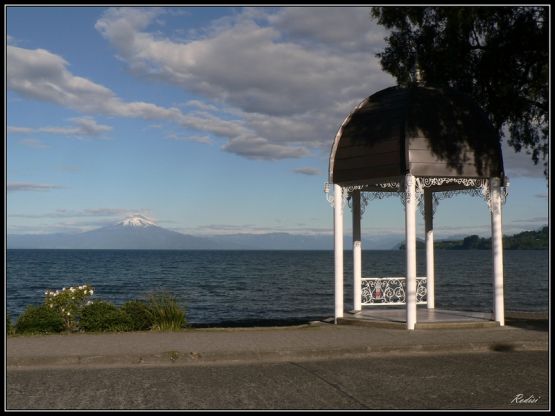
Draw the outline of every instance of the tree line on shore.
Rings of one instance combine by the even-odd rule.
[[[539,230],[522,232],[511,236],[503,236],[503,248],[507,250],[541,250],[549,248],[549,241],[548,226],[545,226]],[[475,249],[491,249],[491,238],[484,238],[477,235],[470,235],[461,240],[452,240],[438,241],[434,242],[434,249],[460,250]],[[425,249],[425,242],[421,240],[417,240],[417,249]],[[405,244],[401,244],[399,248],[405,250]]]

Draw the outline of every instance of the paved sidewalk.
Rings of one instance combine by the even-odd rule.
[[[310,324],[289,327],[247,328],[188,329],[180,332],[142,332],[29,336],[11,336],[7,338],[7,369],[32,369],[64,366],[97,367],[157,366],[244,362],[271,362],[334,358],[352,358],[375,354],[404,354],[437,352],[520,351],[547,351],[549,334],[546,328],[523,325],[491,328],[418,330],[414,331],[335,325],[322,322],[315,322]]]

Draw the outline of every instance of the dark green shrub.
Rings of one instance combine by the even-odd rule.
[[[64,320],[54,309],[49,307],[46,305],[41,305],[39,306],[28,306],[17,320],[15,327],[16,333],[54,333],[64,331]]]
[[[162,331],[177,331],[182,329],[186,325],[185,313],[179,306],[173,296],[167,293],[158,293],[150,296],[148,300],[148,313],[152,323],[152,329]]]
[[[114,331],[128,331],[131,327],[131,321],[128,315],[120,310],[113,304],[103,301],[96,301],[83,307],[79,324],[80,329],[91,332]]]
[[[137,331],[149,330],[153,324],[148,308],[147,304],[141,301],[136,300],[132,300],[127,302],[122,305],[121,310],[124,313],[129,317],[130,321],[130,330]]]
[[[9,315],[6,315],[6,334],[9,335],[14,335],[15,333],[15,327],[14,327],[10,318]]]

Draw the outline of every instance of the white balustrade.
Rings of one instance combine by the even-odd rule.
[[[365,306],[378,305],[402,305],[406,304],[406,277],[381,277],[379,278],[362,278],[362,298],[361,305]],[[427,304],[427,277],[416,277],[416,304]]]

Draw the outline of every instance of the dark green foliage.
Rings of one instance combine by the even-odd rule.
[[[412,82],[417,59],[423,79],[428,85],[454,88],[470,95],[487,112],[492,123],[502,138],[508,132],[509,144],[517,151],[526,150],[536,165],[542,157],[547,178],[549,126],[549,8],[537,6],[406,6],[402,7],[372,7],[372,16],[378,19],[378,23],[391,30],[385,50],[379,55],[383,69],[396,77],[399,84],[406,84]]]
[[[6,333],[7,335],[11,335],[15,334],[15,328],[9,316],[10,315],[6,315]]]
[[[529,250],[543,250],[549,248],[549,238],[548,227],[546,226],[537,231],[526,231],[510,236],[503,236],[503,249],[508,250],[520,249]],[[462,241],[458,240],[438,241],[434,243],[434,249],[453,249],[457,250],[466,249],[491,249],[491,238],[482,238],[476,235],[465,237]],[[424,242],[417,242],[417,248],[425,248]],[[405,249],[405,245],[401,244],[400,249]]]
[[[491,248],[491,244],[490,239],[487,239],[481,238],[477,235],[472,235],[468,237],[464,237],[461,248],[464,249],[484,249]]]
[[[177,303],[175,298],[171,294],[165,293],[158,293],[150,296],[148,300],[148,313],[152,323],[152,330],[169,331],[177,331],[186,325],[185,313]]]
[[[130,301],[122,305],[121,310],[124,313],[129,317],[130,321],[130,330],[137,331],[149,330],[153,324],[149,310],[147,304],[143,302],[135,300]]]
[[[503,238],[503,244],[505,249],[549,249],[549,230],[547,226],[546,226],[541,229],[537,231],[528,231],[517,234],[513,236],[508,236]]]
[[[142,331],[146,330],[173,331],[181,330],[186,325],[185,312],[178,304],[174,296],[165,292],[152,294],[146,301],[138,300],[128,301],[119,308],[109,302],[101,301],[92,302],[83,307],[77,319],[75,328],[82,331],[91,332],[126,331]],[[65,329],[64,320],[59,311],[55,307],[45,304],[40,306],[30,306],[20,315],[14,328],[8,315],[6,321],[6,331],[8,335],[16,333],[45,333],[60,332]]]
[[[45,305],[35,306],[32,305],[27,307],[23,313],[19,317],[15,326],[16,333],[56,333],[64,330],[64,319],[54,310]]]
[[[79,324],[80,329],[89,332],[118,331],[127,331],[131,329],[132,324],[130,317],[125,313],[120,310],[113,304],[103,301],[98,301],[87,305],[83,308]]]

